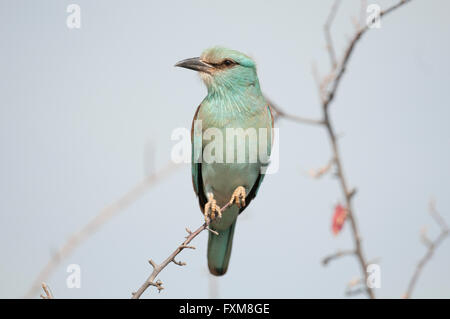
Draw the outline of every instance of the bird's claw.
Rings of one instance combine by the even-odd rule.
[[[212,193],[208,193],[208,202],[205,204],[204,209],[204,215],[206,224],[209,225],[211,221],[215,220],[217,217],[221,219],[222,215],[221,209],[217,204]]]
[[[239,208],[245,207],[246,203],[245,202],[246,195],[246,191],[244,187],[242,186],[238,186],[233,193],[229,202],[230,205],[232,205],[234,201],[238,206],[239,206]]]

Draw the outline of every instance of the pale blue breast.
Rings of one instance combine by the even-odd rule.
[[[265,137],[267,146],[270,153],[271,125],[271,119],[269,113],[262,107],[258,112],[244,117],[240,116],[221,122],[214,121],[210,116],[206,117],[204,113],[200,112],[198,119],[206,118],[203,122],[203,131],[205,132],[208,128],[215,127],[221,132],[224,139],[223,148],[223,163],[207,163],[204,159],[202,165],[202,172],[203,184],[206,195],[211,192],[213,193],[218,205],[222,207],[229,201],[235,189],[239,186],[244,186],[248,195],[254,185],[260,173],[261,165],[260,159],[258,156],[255,163],[250,161],[250,148],[255,146],[245,141],[245,158],[244,162],[238,162],[238,154],[237,150],[238,142],[236,138],[234,142],[234,162],[230,163],[226,163],[227,159],[227,151],[230,152],[230,147],[227,148],[227,128],[254,129],[257,141],[261,138]],[[223,228],[228,228],[235,219],[239,211],[238,207],[234,206],[232,209],[228,209],[220,222],[213,225],[218,229]],[[206,145],[212,141],[203,139],[203,144],[204,152]],[[268,134],[260,136],[260,128],[266,130]],[[255,147],[259,148],[259,142]]]

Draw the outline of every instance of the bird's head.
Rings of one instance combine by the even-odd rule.
[[[205,50],[200,57],[191,58],[180,61],[174,66],[191,69],[199,72],[202,79],[206,85],[209,91],[222,91],[226,89],[234,90],[239,89],[245,89],[249,87],[255,88],[259,91],[259,84],[257,76],[255,63],[249,56],[237,51],[217,46]]]

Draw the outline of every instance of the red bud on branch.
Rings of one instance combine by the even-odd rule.
[[[332,219],[332,231],[334,235],[337,235],[341,230],[344,224],[347,217],[347,209],[343,206],[341,204],[337,204],[335,207]]]

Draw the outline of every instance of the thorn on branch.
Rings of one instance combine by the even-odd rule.
[[[358,189],[355,188],[351,189],[351,190],[348,195],[349,199],[352,199],[353,198],[357,191],[357,190]]]
[[[161,280],[157,280],[156,282],[150,282],[150,285],[154,286],[158,289],[158,293],[160,293],[162,289],[163,291],[164,287],[162,287],[163,283]]]
[[[176,261],[174,258],[173,263],[174,263],[180,266],[184,266],[188,264],[186,262]]]
[[[206,231],[207,230],[212,233],[218,236],[220,234],[216,231],[211,229],[212,228],[206,227]]]
[[[180,248],[183,249],[195,249],[197,248],[193,246],[183,245],[184,244],[180,245]]]

